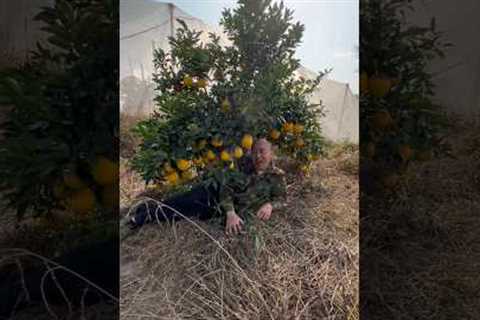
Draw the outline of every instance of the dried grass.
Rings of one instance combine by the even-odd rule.
[[[473,123],[461,122],[457,120],[451,130],[448,141],[452,148],[451,155],[429,162],[416,164],[409,170],[405,185],[396,191],[395,200],[376,196],[362,198],[361,207],[362,215],[369,216],[362,222],[361,269],[362,285],[366,306],[364,317],[370,319],[477,319],[480,309],[480,282],[478,261],[480,261],[480,221],[477,216],[480,210],[480,128]]]
[[[311,177],[300,181],[297,177],[289,176],[289,197],[284,207],[267,223],[257,221],[253,224],[254,232],[234,237],[225,236],[221,221],[200,222],[196,220],[194,224],[184,221],[173,224],[147,226],[121,243],[121,319],[343,319],[358,319],[358,181],[356,177],[342,171],[338,166],[338,159],[333,158],[316,162]],[[121,180],[124,204],[130,203],[127,194],[138,194],[140,182],[132,180]],[[338,154],[343,157],[355,157],[355,152]],[[122,172],[128,177],[130,173]]]

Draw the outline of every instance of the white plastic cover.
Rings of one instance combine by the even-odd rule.
[[[151,77],[153,70],[153,48],[169,49],[167,37],[178,27],[177,18],[183,19],[191,29],[203,32],[201,41],[208,42],[208,33],[213,32],[221,36],[221,45],[231,44],[220,28],[207,25],[202,20],[189,15],[173,5],[146,0],[131,1],[127,0],[120,0],[120,49],[121,111],[129,114],[140,115],[146,115],[154,109],[153,99],[154,95]],[[358,98],[353,95],[348,85],[326,79],[321,84],[312,96],[312,103],[317,103],[322,100],[326,110],[326,117],[321,120],[325,136],[334,141],[346,140],[352,142],[358,142]],[[298,70],[298,74],[307,78],[317,76],[314,72],[303,67]]]

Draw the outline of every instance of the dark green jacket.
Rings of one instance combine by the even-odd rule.
[[[240,171],[230,175],[226,182],[222,184],[219,190],[219,202],[220,208],[223,213],[233,210],[238,214],[244,217],[251,215],[255,215],[262,205],[270,202],[275,210],[281,205],[281,200],[286,196],[286,186],[284,174],[281,170],[275,167],[271,167],[261,174],[257,174],[254,169],[252,160],[250,156],[246,156],[240,164]]]

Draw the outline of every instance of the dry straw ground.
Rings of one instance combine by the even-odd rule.
[[[224,233],[221,221],[199,222],[180,221],[173,225],[149,225],[121,243],[121,320],[134,319],[243,319],[358,319],[358,149],[349,145],[332,148],[328,158],[315,163],[311,176],[302,180],[289,175],[289,197],[283,208],[274,214],[269,222],[254,222],[256,237],[250,233],[228,238]],[[122,165],[121,192],[121,201],[123,205],[134,203],[135,197],[143,188],[142,182]]]
[[[450,152],[433,161],[415,164],[410,170],[404,185],[395,191],[395,196],[382,199],[378,197],[362,198],[361,205],[362,219],[368,214],[368,220],[362,220],[361,255],[361,280],[363,296],[362,303],[368,303],[369,313],[368,319],[433,319],[437,320],[458,319],[478,319],[480,312],[480,267],[478,263],[480,259],[480,129],[479,122],[467,122],[452,118],[447,140],[451,148]]]

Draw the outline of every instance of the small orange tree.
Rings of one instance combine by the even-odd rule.
[[[154,50],[156,101],[158,108],[150,118],[140,123],[134,130],[143,138],[139,149],[132,161],[133,168],[140,172],[146,181],[172,186],[210,177],[213,173],[230,174],[235,172],[238,159],[249,153],[255,140],[261,137],[268,138],[279,147],[280,151],[294,158],[306,169],[310,162],[321,154],[323,143],[318,120],[321,114],[320,105],[309,104],[308,96],[318,84],[323,74],[314,80],[295,79],[294,72],[299,66],[299,61],[294,58],[295,49],[300,42],[304,28],[300,23],[292,24],[292,12],[281,4],[271,4],[271,0],[239,0],[236,10],[224,10],[221,23],[233,45],[225,47],[220,46],[218,36],[210,34],[211,43],[204,45],[199,40],[200,32],[190,30],[183,21],[178,20],[181,25],[175,36],[170,38],[171,52],[167,53],[162,50]]]
[[[38,43],[27,64],[0,72],[0,105],[13,105],[13,111],[8,114],[5,138],[0,147],[0,191],[10,207],[16,210],[19,220],[28,212],[38,215],[46,215],[58,209],[73,211],[83,217],[90,213],[111,211],[118,206],[118,174],[116,137],[118,133],[117,96],[116,87],[118,68],[115,57],[107,53],[116,50],[115,30],[118,8],[112,0],[71,1],[57,0],[54,6],[43,8],[36,18],[44,24],[42,30],[47,33],[47,46]]]
[[[432,100],[433,92],[432,76],[426,70],[428,62],[437,57],[443,57],[443,49],[451,44],[441,42],[441,33],[436,30],[435,18],[428,27],[407,26],[402,16],[405,10],[413,10],[409,0],[366,0],[362,2],[360,13],[361,34],[360,41],[361,68],[360,89],[360,125],[363,156],[384,167],[388,168],[389,174],[383,177],[386,185],[393,185],[400,171],[406,169],[410,161],[431,159],[434,155],[434,148],[445,125],[445,118],[440,109]]]

